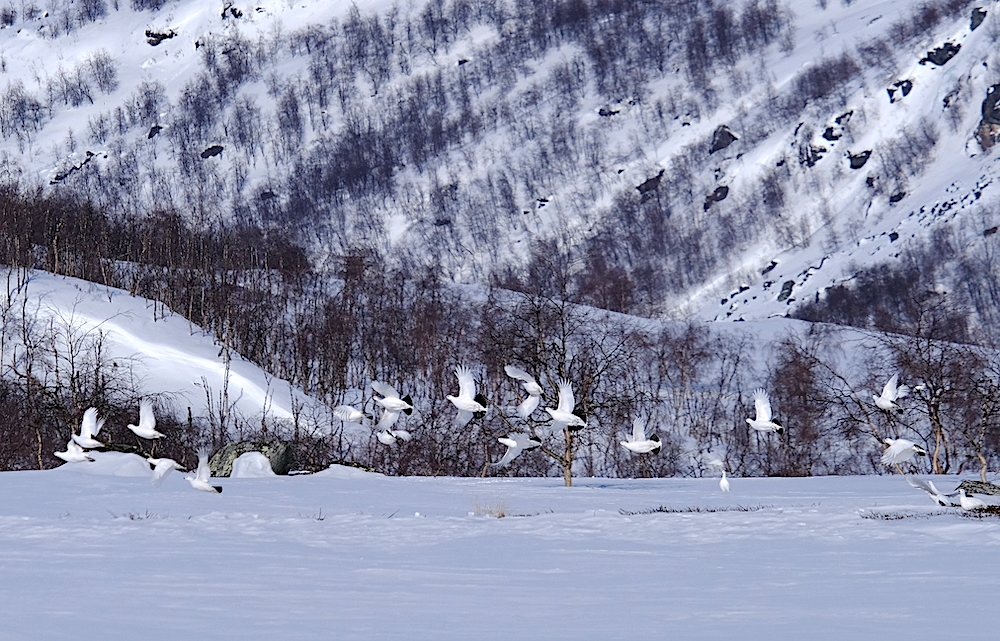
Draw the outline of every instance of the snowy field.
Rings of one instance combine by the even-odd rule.
[[[987,638],[995,622],[987,604],[1000,586],[1000,521],[972,519],[938,508],[899,476],[784,479],[733,479],[731,494],[720,493],[716,479],[578,480],[573,488],[562,487],[560,479],[389,478],[341,467],[310,476],[220,480],[225,492],[216,496],[192,490],[178,473],[154,489],[144,477],[91,474],[83,463],[53,471],[0,473],[0,637],[7,639],[560,639],[847,639]],[[751,511],[626,514],[660,506],[672,508],[755,508]],[[905,513],[913,517],[889,521],[862,517],[874,513]],[[956,478],[938,479],[939,487],[951,489]],[[485,515],[503,505],[506,518]]]

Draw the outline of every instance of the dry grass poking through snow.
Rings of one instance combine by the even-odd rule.
[[[770,505],[738,506],[708,507],[698,507],[674,508],[663,506],[636,511],[630,511],[622,509],[619,510],[620,514],[627,516],[641,515],[645,515],[657,513],[704,513],[727,512],[754,512],[773,507],[775,507]]]
[[[475,504],[475,516],[492,516],[498,518],[505,518],[508,514],[507,507],[502,499],[493,504],[482,504],[477,500]]]

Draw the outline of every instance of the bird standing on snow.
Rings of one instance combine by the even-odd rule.
[[[182,471],[182,467],[175,461],[169,458],[150,458],[146,459],[153,467],[153,475],[150,482],[154,486],[160,486],[168,475],[174,470]]]
[[[964,488],[959,491],[960,497],[960,504],[963,510],[968,510],[966,511],[982,509],[987,508],[987,504],[978,498],[966,496]]]
[[[753,429],[763,432],[775,432],[780,435],[784,432],[784,428],[777,420],[773,420],[770,400],[767,392],[761,388],[757,388],[753,393],[756,415],[754,419],[747,418],[746,421]]]
[[[480,418],[485,415],[487,410],[486,406],[488,402],[484,396],[476,393],[475,379],[471,371],[464,367],[457,367],[455,372],[459,382],[459,392],[458,396],[447,395],[447,399],[452,402],[459,411],[455,421],[459,427],[464,427],[474,418]]]
[[[726,472],[727,471],[723,470],[721,479],[719,483],[720,488],[722,492],[730,492],[730,484],[726,476]]]
[[[652,452],[654,450],[659,450],[661,443],[659,437],[655,434],[648,439],[645,434],[646,421],[640,418],[635,418],[633,422],[631,437],[626,440],[620,441],[621,445],[632,452],[640,454]]]
[[[571,431],[575,431],[586,427],[585,421],[574,413],[575,405],[575,401],[573,391],[570,382],[564,379],[560,379],[559,386],[558,404],[556,409],[545,408],[545,410],[551,417],[553,421],[553,427],[557,430],[567,428]]]
[[[67,444],[66,452],[54,452],[55,456],[67,462],[82,462],[86,461],[93,462],[94,460],[85,452],[83,448],[71,439]]]
[[[214,493],[222,493],[222,487],[210,484],[211,476],[211,471],[208,462],[208,453],[202,450],[198,452],[199,463],[194,477],[190,476],[184,477],[194,489]]]
[[[493,465],[500,467],[505,466],[516,458],[522,451],[541,446],[541,441],[536,437],[521,433],[508,435],[508,438],[498,438],[499,442],[508,448],[503,457]]]
[[[152,402],[145,398],[140,405],[140,417],[138,425],[128,424],[127,427],[140,438],[151,439],[161,438],[165,435],[155,430],[156,424]]]
[[[884,443],[889,446],[881,456],[881,462],[887,466],[896,465],[909,461],[915,454],[921,456],[926,456],[927,453],[925,449],[906,439],[895,439],[885,438]]]
[[[517,407],[516,411],[519,417],[526,420],[535,410],[539,405],[542,392],[541,387],[533,377],[525,371],[513,365],[506,365],[504,369],[507,375],[512,378],[522,381],[523,388],[527,395],[523,402]]]
[[[909,394],[909,387],[905,385],[897,386],[898,378],[898,373],[892,376],[885,385],[880,396],[872,396],[877,407],[886,411],[896,411],[903,414],[903,410],[894,401],[903,398]]]
[[[932,481],[926,481],[910,476],[906,476],[907,482],[913,487],[925,491],[931,499],[937,504],[944,507],[948,507],[952,506],[951,498],[958,496],[958,492],[944,494],[937,490]]]
[[[84,449],[91,449],[104,447],[104,444],[98,441],[94,438],[100,431],[106,419],[98,418],[97,409],[92,406],[84,412],[79,435],[73,434],[71,439]]]
[[[367,415],[350,405],[340,405],[333,410],[333,414],[342,421],[350,423],[363,424],[363,419],[367,417]]]

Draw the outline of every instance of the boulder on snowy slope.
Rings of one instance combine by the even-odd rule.
[[[725,125],[721,125],[713,132],[713,139],[711,148],[709,152],[711,154],[726,148],[739,138]]]
[[[232,464],[231,478],[250,478],[273,477],[275,475],[268,458],[259,452],[246,452],[235,459]]]
[[[146,459],[135,454],[110,451],[91,451],[87,453],[93,458],[95,462],[66,463],[54,469],[58,471],[82,473],[105,476],[136,477],[150,477],[151,469]]]
[[[250,452],[258,452],[267,458],[274,473],[282,475],[287,474],[291,463],[291,450],[287,444],[276,440],[270,441],[244,441],[225,445],[210,458],[209,464],[213,477],[227,477],[231,475],[234,461],[243,454]]]

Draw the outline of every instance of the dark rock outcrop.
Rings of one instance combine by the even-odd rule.
[[[721,125],[713,132],[713,141],[709,153],[711,154],[726,148],[739,139],[725,125]]]
[[[157,135],[162,131],[163,127],[158,125],[152,125],[147,135],[147,139],[151,139]]]
[[[848,154],[849,161],[851,169],[860,169],[866,164],[870,157],[872,152],[870,149],[857,154]]]
[[[655,191],[659,188],[661,180],[664,174],[664,170],[661,169],[657,175],[648,179],[636,187],[640,194],[644,195],[644,196],[651,192]]]
[[[984,151],[988,150],[1000,140],[1000,103],[1000,83],[990,87],[982,104],[982,119],[975,133],[975,137]]]
[[[728,196],[729,190],[728,186],[718,186],[712,193],[707,196],[703,206],[704,211],[707,211],[713,203],[722,201]]]
[[[921,59],[918,63],[923,64],[930,62],[937,66],[942,66],[952,59],[958,53],[961,48],[960,44],[950,42],[946,42],[941,46],[936,48],[928,52],[926,57]]]
[[[212,145],[204,150],[200,155],[202,159],[205,159],[216,156],[221,154],[223,150],[223,146],[219,145]]]
[[[144,31],[149,45],[157,46],[163,42],[164,40],[173,38],[178,34],[171,29],[164,32],[159,32],[148,29]]]
[[[787,300],[790,296],[794,287],[795,281],[793,280],[789,280],[784,282],[781,290],[777,298],[777,301],[780,302]]]
[[[245,441],[236,443],[228,443],[210,457],[209,466],[214,477],[228,477],[232,470],[232,464],[239,456],[248,452],[259,452],[267,457],[275,474],[283,475],[288,473],[291,463],[292,454],[291,449],[287,444],[280,441]]]
[[[955,492],[964,489],[967,495],[975,494],[992,495],[1000,495],[1000,486],[990,483],[984,483],[980,481],[970,480],[965,480],[956,488]]]
[[[900,201],[905,197],[906,193],[905,191],[900,191],[890,196],[889,200],[890,204],[894,204]]]
[[[800,147],[800,157],[799,159],[800,165],[805,165],[808,167],[812,167],[823,157],[822,154],[828,151],[826,147],[822,146],[815,146],[810,144]]]
[[[981,7],[977,7],[972,10],[970,25],[970,30],[974,31],[976,29],[981,25],[987,15],[987,11]]]

